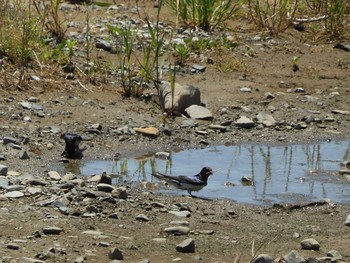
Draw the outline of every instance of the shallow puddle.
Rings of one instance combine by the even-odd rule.
[[[350,141],[334,141],[303,145],[272,146],[253,144],[243,144],[231,146],[213,146],[202,149],[191,149],[178,152],[170,152],[170,158],[165,160],[157,158],[153,155],[140,158],[121,159],[116,161],[84,160],[63,165],[57,168],[63,172],[71,172],[85,175],[100,174],[105,171],[114,175],[113,183],[117,184],[125,182],[137,183],[142,182],[150,182],[142,184],[150,187],[160,185],[160,191],[170,194],[176,194],[187,195],[187,192],[171,188],[167,188],[150,174],[154,171],[184,175],[193,175],[199,172],[202,167],[209,166],[213,168],[215,174],[209,177],[208,185],[195,195],[207,198],[221,198],[233,200],[238,202],[265,205],[273,203],[287,203],[317,201],[326,198],[339,203],[350,203],[350,181],[346,180],[345,176],[339,174],[342,163],[350,161]],[[253,181],[253,185],[243,185],[240,179],[244,176],[250,177]]]

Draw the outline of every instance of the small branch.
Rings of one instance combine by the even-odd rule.
[[[87,91],[91,91],[85,87],[79,80],[77,80],[80,86]]]

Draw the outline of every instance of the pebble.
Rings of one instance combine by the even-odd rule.
[[[208,109],[202,106],[196,105],[191,105],[185,109],[185,111],[191,119],[195,119],[208,120],[213,118],[213,116],[212,112]]]
[[[4,165],[0,164],[0,175],[7,176],[8,171],[8,167]]]
[[[44,227],[43,229],[43,233],[47,235],[52,235],[50,234],[56,235],[60,234],[63,230],[63,229],[59,227],[55,227],[47,226],[49,227]]]
[[[274,262],[272,257],[266,254],[260,254],[251,262],[254,263],[272,263]]]
[[[191,238],[189,238],[180,243],[181,244],[176,245],[176,251],[183,253],[194,253],[195,251],[195,241]]]
[[[56,171],[49,171],[48,174],[51,179],[54,180],[58,181],[62,179],[61,178],[60,174]]]
[[[255,126],[255,125],[254,121],[250,119],[245,116],[241,116],[236,122],[235,120],[235,124],[237,127],[244,128],[251,128]]]
[[[284,256],[284,260],[288,263],[305,263],[305,259],[295,250],[292,250],[288,255]]]
[[[111,184],[99,183],[101,184],[97,184],[97,189],[98,191],[107,192],[112,192],[114,190],[114,186],[110,185]]]
[[[136,220],[141,221],[147,222],[151,220],[147,217],[147,216],[143,214],[140,214],[136,216]]]
[[[164,232],[169,233],[176,235],[185,235],[189,234],[190,230],[190,228],[183,226],[172,226],[174,227],[169,227],[164,229]]]
[[[300,244],[301,244],[302,249],[309,250],[318,250],[320,249],[320,245],[315,239],[311,238],[307,239],[302,240]]]
[[[344,222],[345,226],[350,226],[350,214],[349,214],[346,219],[345,224]]]
[[[20,198],[24,196],[24,193],[19,191],[11,191],[4,194],[4,196],[8,198]]]
[[[108,254],[109,259],[114,260],[123,260],[124,258],[122,252],[122,251],[115,247],[111,248]]]
[[[169,211],[169,213],[179,217],[189,217],[191,216],[191,212],[185,210],[183,211]]]

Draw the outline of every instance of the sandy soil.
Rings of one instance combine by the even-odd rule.
[[[18,138],[29,136],[29,143],[21,145],[28,153],[31,159],[21,161],[18,157],[20,151],[4,145],[0,147],[0,154],[5,156],[6,160],[0,163],[21,174],[32,174],[47,181],[47,166],[61,159],[64,143],[59,137],[62,132],[74,132],[84,136],[84,159],[111,159],[116,156],[124,157],[141,155],[148,152],[195,147],[203,147],[203,140],[210,145],[250,142],[258,142],[278,144],[333,139],[350,140],[350,77],[349,73],[350,53],[333,47],[335,43],[315,36],[309,27],[303,33],[292,29],[272,38],[255,29],[242,18],[230,32],[240,44],[233,54],[228,51],[218,52],[214,50],[207,54],[215,63],[209,64],[194,56],[186,62],[189,69],[195,63],[207,66],[205,73],[182,73],[177,75],[177,81],[182,84],[190,84],[200,88],[203,103],[212,111],[214,117],[211,121],[197,120],[197,127],[207,128],[209,124],[219,124],[230,119],[232,123],[226,133],[210,132],[204,136],[197,135],[194,128],[180,128],[183,117],[163,121],[162,114],[156,104],[133,98],[123,99],[116,87],[109,82],[99,82],[95,86],[78,73],[73,80],[64,80],[64,74],[57,69],[49,76],[47,70],[36,70],[28,74],[41,77],[41,81],[29,81],[25,89],[5,88],[0,89],[1,121],[0,127],[1,135]],[[350,262],[350,228],[343,225],[350,211],[350,207],[329,202],[295,207],[290,206],[260,207],[239,204],[225,200],[206,201],[185,196],[167,196],[142,188],[128,188],[128,199],[94,197],[74,198],[70,192],[60,188],[61,182],[51,182],[40,196],[27,195],[18,199],[4,198],[5,190],[0,188],[0,262],[20,262],[21,257],[37,258],[50,262],[109,262],[108,253],[113,246],[122,250],[125,262],[140,262],[148,258],[152,262],[169,262],[181,259],[181,262],[236,262],[250,262],[255,254],[265,253],[277,260],[292,250],[298,251],[305,258],[324,258],[330,250],[337,250],[343,255],[342,262]],[[171,136],[162,133],[156,139],[139,135],[114,135],[109,130],[133,123],[137,126],[169,127],[172,132]],[[250,129],[238,129],[233,122],[243,115],[253,119],[259,112],[269,112],[278,123],[271,128],[260,125]],[[69,214],[64,214],[50,204],[41,206],[38,201],[46,200],[58,193],[59,197],[68,199]],[[33,96],[39,99],[38,104],[43,105],[46,114],[44,118],[38,117],[34,111],[26,110],[17,104]],[[174,225],[173,220],[184,220],[191,232],[186,235],[165,234],[164,228]],[[176,245],[188,238],[193,238],[196,248],[194,253],[181,253],[176,251]],[[300,241],[307,238],[315,238],[320,244],[320,250],[301,250]],[[218,65],[229,65],[234,60],[245,67],[223,72],[218,70]],[[59,235],[43,235],[43,227],[54,226],[64,229]],[[154,15],[153,1],[141,1],[140,8]],[[191,215],[185,218],[177,217],[167,212],[177,209],[190,211]],[[102,125],[100,134],[88,133],[91,124],[97,123]],[[291,60],[294,55],[300,56],[298,71],[293,71]],[[97,20],[108,12],[104,9],[95,11],[90,17]],[[113,58],[110,53],[94,50],[101,60]],[[136,16],[128,8],[119,15]],[[241,87],[250,87],[252,91],[248,93],[239,92]],[[141,221],[136,218],[141,214],[147,215],[148,221]],[[319,120],[308,123],[304,122],[310,116]],[[7,248],[10,243],[18,244],[18,249]],[[94,211],[94,216],[84,216],[85,211]],[[51,127],[59,127],[60,133],[53,133]],[[30,116],[31,122],[22,121],[24,116]],[[71,16],[81,22],[84,16]],[[301,122],[307,125],[302,129],[297,127]],[[265,98],[268,91],[275,98]],[[90,234],[85,234],[87,230],[100,231]],[[293,233],[299,233],[301,237],[293,237]]]

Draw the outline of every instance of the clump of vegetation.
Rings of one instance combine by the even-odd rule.
[[[297,10],[299,2],[298,0],[293,1],[289,0],[252,0],[247,0],[248,4],[249,16],[251,19],[258,27],[266,29],[272,35],[278,34],[286,29],[291,26]]]
[[[226,21],[233,18],[237,13],[240,9],[241,5],[244,1],[221,0],[167,0],[167,4],[174,12],[176,16],[176,21],[180,17],[182,22],[187,26],[198,27],[206,31],[211,31],[220,26]]]

